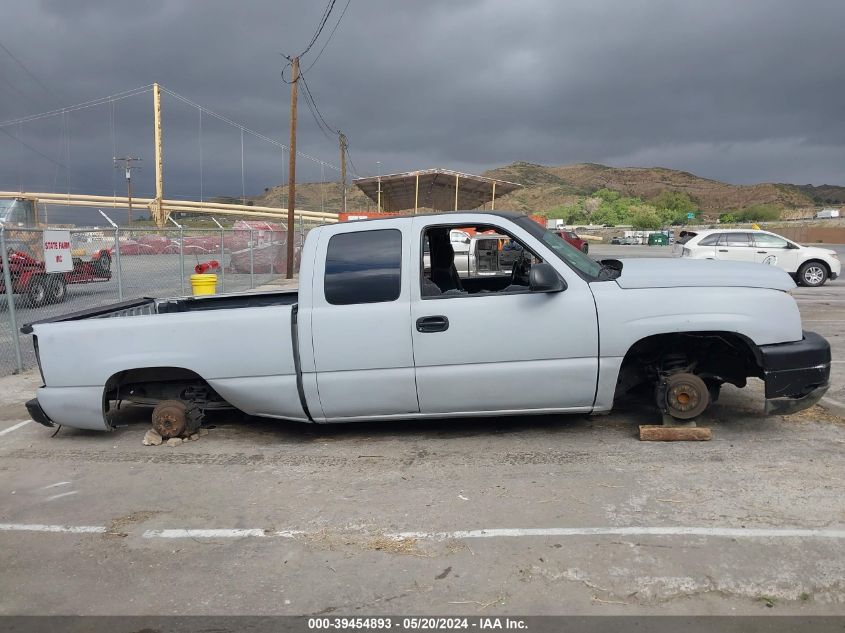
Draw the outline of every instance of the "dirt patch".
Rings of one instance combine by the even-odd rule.
[[[409,555],[423,557],[430,557],[431,555],[418,549],[419,540],[414,538],[396,538],[380,535],[369,540],[366,544],[366,548],[387,553]]]
[[[126,537],[128,534],[128,529],[132,526],[147,520],[162,513],[162,511],[137,511],[127,515],[113,519],[110,524],[106,532],[106,536],[111,536]]]
[[[783,416],[784,421],[796,423],[805,423],[818,422],[841,425],[845,425],[845,417],[837,415],[832,413],[821,405],[816,405],[803,411],[787,416]]]

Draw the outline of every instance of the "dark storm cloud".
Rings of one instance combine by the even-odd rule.
[[[437,166],[475,171],[517,160],[554,164],[587,161],[680,168],[727,181],[845,182],[845,74],[844,3],[838,0],[711,0],[707,2],[604,0],[555,1],[520,0],[398,2],[386,0],[353,0],[337,33],[307,79],[325,119],[348,134],[353,159],[361,174],[396,171]],[[44,90],[0,50],[0,118],[5,120],[157,82],[271,137],[286,142],[289,91],[279,78],[284,53],[297,53],[307,44],[324,8],[323,2],[240,1],[6,0],[0,39],[48,89]],[[147,93],[115,103],[114,112],[107,105],[8,129],[34,149],[19,147],[7,137],[0,137],[0,186],[110,192],[123,186],[111,167],[112,152],[152,158],[151,96]],[[239,131],[203,116],[201,144],[198,112],[169,96],[164,103],[168,195],[241,195],[241,143]],[[244,140],[244,187],[249,195],[282,180],[284,168],[280,151],[247,135]],[[332,164],[338,163],[336,139],[322,136],[301,99],[299,148]],[[337,178],[336,173],[302,159],[298,165],[302,179]],[[153,190],[150,164],[137,180],[142,193]],[[307,69],[322,45],[322,39],[302,63]]]

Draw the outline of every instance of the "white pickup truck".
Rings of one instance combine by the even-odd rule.
[[[298,291],[225,295],[202,298],[141,299],[28,324],[22,331],[32,334],[44,384],[27,406],[33,418],[42,424],[111,430],[112,413],[122,400],[156,407],[161,427],[169,434],[184,433],[209,408],[231,406],[251,415],[305,422],[331,422],[525,414],[609,412],[617,395],[640,385],[651,386],[658,410],[679,419],[691,419],[703,412],[725,382],[744,387],[749,376],[764,380],[767,412],[784,414],[803,409],[819,400],[829,385],[830,349],[826,339],[802,329],[791,278],[781,270],[760,264],[668,259],[593,260],[523,215],[474,212],[399,217],[324,225],[309,232],[303,249]],[[509,237],[527,254],[516,262],[510,275],[461,279],[454,268],[450,230],[491,231]],[[430,271],[423,266],[425,245],[430,251]]]

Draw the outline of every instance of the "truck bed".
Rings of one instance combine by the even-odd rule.
[[[79,312],[30,324],[23,329],[32,332],[45,385],[38,390],[38,401],[46,415],[79,428],[108,429],[110,424],[105,414],[108,403],[104,401],[106,386],[123,372],[142,369],[152,374],[174,370],[191,372],[204,381],[228,403],[248,414],[307,421],[298,390],[295,352],[297,291],[162,299],[143,298]]]
[[[74,312],[25,324],[21,328],[21,333],[28,334],[33,333],[33,326],[42,324],[74,321],[97,318],[110,318],[162,314],[284,305],[295,305],[298,300],[298,292],[294,290],[236,294],[214,295],[202,297],[182,297],[163,299],[144,297]]]

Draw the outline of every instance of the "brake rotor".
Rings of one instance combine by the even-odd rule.
[[[710,403],[710,392],[705,382],[695,374],[682,372],[670,375],[666,380],[666,388],[665,393],[667,413],[676,419],[689,420],[703,413]]]
[[[187,408],[184,402],[176,400],[166,400],[158,404],[154,409],[152,415],[152,423],[153,429],[157,431],[161,437],[166,439],[171,438],[178,437],[184,434],[187,426]]]

